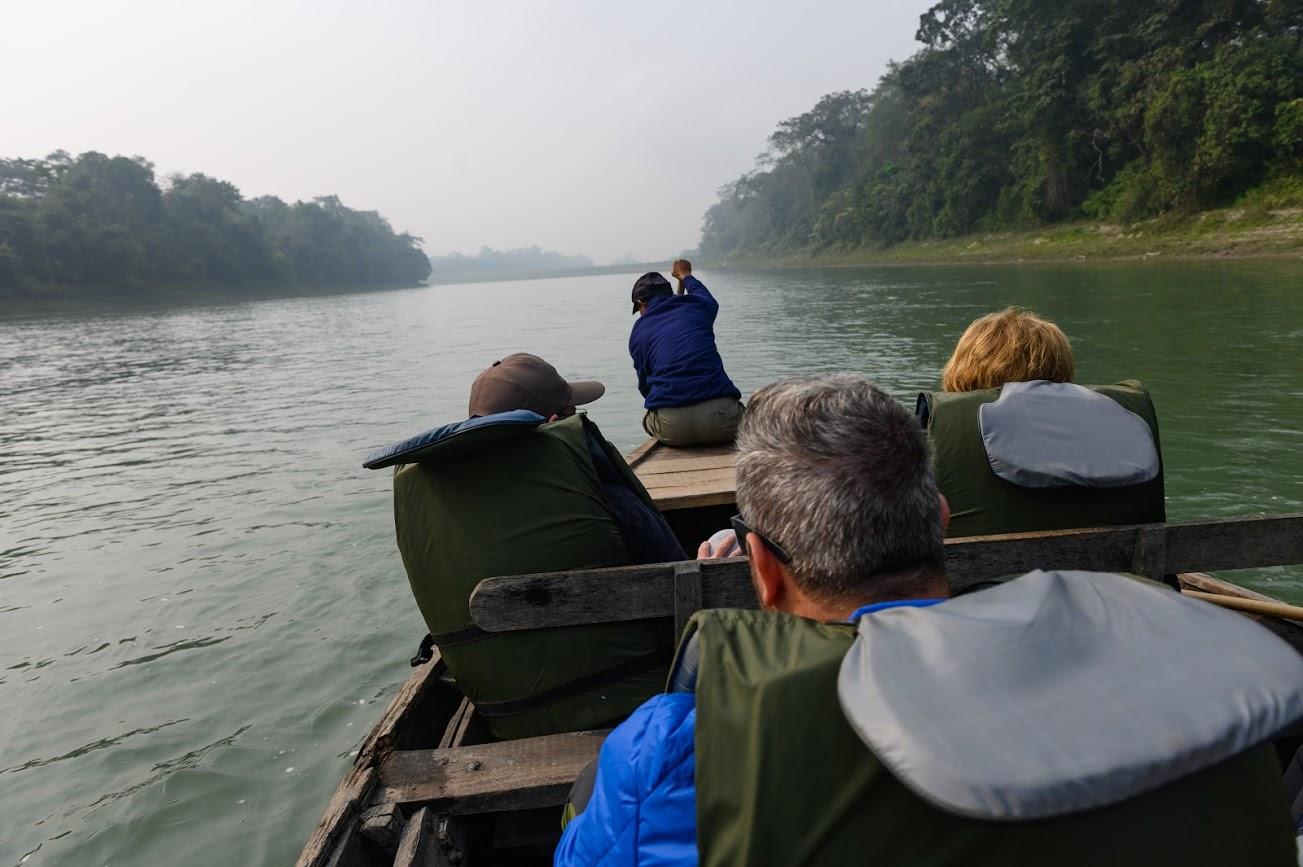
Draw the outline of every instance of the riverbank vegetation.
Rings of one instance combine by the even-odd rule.
[[[712,264],[729,267],[807,267],[908,264],[996,264],[1030,262],[1164,261],[1197,259],[1278,258],[1303,259],[1303,207],[1272,209],[1257,202],[1242,206],[1190,214],[1174,214],[1128,224],[1080,220],[1067,221],[1028,229],[1001,229],[946,238],[908,240],[892,245],[833,246],[789,253],[753,253],[739,251]]]
[[[526,248],[498,250],[485,246],[474,256],[454,252],[448,255],[430,258],[432,268],[431,281],[437,283],[455,283],[510,279],[543,274],[579,272],[595,267],[592,259],[583,255],[568,255],[534,246]]]
[[[291,204],[270,195],[246,200],[234,185],[202,174],[174,175],[160,185],[148,160],[88,152],[75,157],[59,151],[43,159],[0,159],[0,298],[107,300],[199,288],[208,294],[226,289],[246,294],[270,287],[283,291],[418,284],[431,269],[416,237],[398,232],[377,212],[349,209],[333,195]]]
[[[1070,0],[1049,4],[1035,0],[942,0],[921,17],[917,38],[925,46],[908,60],[892,65],[875,89],[829,94],[806,113],[780,123],[754,169],[726,186],[705,217],[700,247],[703,257],[718,261],[808,256],[882,259],[872,251],[917,250],[966,235],[966,245],[997,234],[1042,238],[1041,228],[1062,224],[1065,235],[1085,233],[1081,255],[1099,249],[1086,226],[1110,226],[1106,234],[1137,239],[1135,248],[1122,244],[1114,255],[1145,254],[1146,234],[1210,236],[1215,227],[1192,216],[1210,209],[1233,208],[1212,220],[1243,227],[1282,221],[1301,250],[1293,209],[1303,206],[1303,0],[1149,0]],[[954,258],[935,250],[916,258]]]
[[[433,284],[452,284],[609,275],[617,274],[628,275],[669,267],[665,262],[641,262],[631,254],[605,265],[597,265],[586,255],[568,255],[553,251],[546,251],[533,247],[508,250],[495,250],[485,246],[477,256],[455,253],[440,257],[431,257],[432,271],[429,282]]]

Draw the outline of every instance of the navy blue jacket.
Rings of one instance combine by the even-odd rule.
[[[740,398],[740,392],[727,375],[716,347],[713,327],[719,308],[718,303],[698,279],[689,275],[683,281],[686,294],[661,296],[650,299],[645,311],[633,325],[629,341],[629,349],[638,377],[638,387],[643,396],[645,409],[687,406],[722,397]]]

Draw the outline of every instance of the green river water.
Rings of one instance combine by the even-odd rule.
[[[548,357],[565,375],[604,380],[609,393],[590,410],[609,438],[625,450],[642,441],[640,402],[627,352],[629,275],[440,287],[319,298],[0,318],[0,865],[282,865],[291,863],[362,738],[408,671],[406,660],[423,634],[393,542],[388,473],[360,469],[369,449],[465,415],[466,388],[477,371],[508,352],[526,350]],[[939,368],[970,319],[1008,303],[1025,304],[1058,321],[1073,339],[1082,383],[1140,378],[1151,388],[1162,427],[1171,520],[1303,510],[1303,262],[1243,262],[1139,265],[702,272],[723,306],[717,332],[727,369],[745,393],[786,374],[860,371],[905,399],[936,384]],[[1229,577],[1291,601],[1303,602],[1303,570],[1265,570]]]

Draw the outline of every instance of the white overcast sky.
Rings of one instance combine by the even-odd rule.
[[[652,260],[696,245],[702,215],[721,184],[749,169],[778,120],[806,111],[824,92],[873,86],[888,62],[912,54],[917,20],[929,0],[755,2],[542,2],[363,0],[0,0],[0,156],[40,156],[56,149],[146,156],[164,174],[199,171],[234,182],[246,196],[273,194],[290,200],[334,193],[352,207],[380,210],[397,228],[422,236],[430,254],[537,245],[604,261],[629,253]]]

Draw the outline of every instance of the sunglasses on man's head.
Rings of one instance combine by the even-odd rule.
[[[771,551],[780,562],[786,564],[790,563],[790,556],[781,545],[761,532],[750,527],[746,524],[742,516],[738,514],[733,516],[730,521],[736,536],[737,542],[743,553],[749,557],[750,553],[747,544],[747,538],[748,534],[754,533]]]

